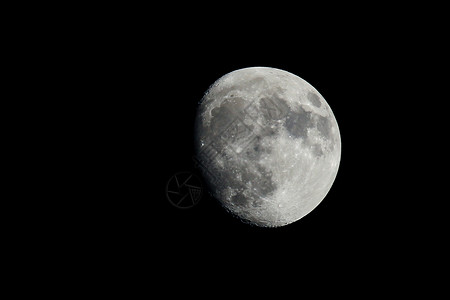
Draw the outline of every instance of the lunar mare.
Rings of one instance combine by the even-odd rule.
[[[219,79],[207,90],[198,108],[195,127],[196,161],[200,167],[211,193],[229,211],[243,220],[259,226],[270,227],[284,226],[300,219],[310,212],[325,198],[333,183],[339,167],[341,151],[341,143],[338,125],[331,109],[325,100],[314,87],[296,75],[279,69],[262,67],[255,67],[237,70],[227,74]]]

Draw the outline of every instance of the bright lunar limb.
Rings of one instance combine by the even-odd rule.
[[[207,90],[198,108],[195,126],[196,160],[212,194],[229,211],[245,221],[262,227],[275,227],[287,225],[300,219],[310,212],[325,198],[331,187],[337,174],[341,152],[341,143],[338,125],[331,109],[325,100],[314,87],[296,75],[279,69],[264,67],[253,67],[234,71],[225,75],[219,79]]]

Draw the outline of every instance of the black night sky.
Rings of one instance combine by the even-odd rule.
[[[170,2],[136,4],[112,3],[43,7],[46,15],[24,4],[5,23],[7,36],[14,36],[13,41],[5,40],[5,48],[18,53],[17,58],[5,53],[4,62],[13,66],[14,72],[5,71],[5,77],[14,82],[12,97],[5,93],[5,103],[15,102],[20,119],[5,105],[4,116],[13,116],[12,121],[5,119],[5,133],[16,137],[13,141],[5,140],[4,147],[22,147],[16,140],[25,142],[16,159],[5,156],[5,162],[17,165],[16,172],[32,180],[21,182],[13,174],[4,174],[21,187],[11,200],[20,207],[17,219],[5,222],[5,235],[15,235],[12,242],[5,240],[4,246],[19,256],[4,256],[13,267],[6,276],[25,290],[70,293],[96,287],[101,294],[123,288],[128,299],[133,290],[150,299],[163,292],[164,298],[216,298],[228,292],[232,298],[271,298],[304,297],[310,293],[338,296],[392,295],[390,287],[415,292],[426,278],[439,272],[418,272],[420,266],[442,267],[445,260],[436,255],[448,233],[439,233],[449,227],[438,223],[449,219],[435,217],[440,210],[435,202],[445,203],[445,198],[432,195],[443,183],[426,184],[427,179],[446,178],[434,171],[421,171],[426,164],[443,170],[445,133],[431,137],[448,120],[443,104],[449,96],[436,95],[438,84],[433,75],[445,80],[444,72],[422,71],[421,67],[430,66],[444,69],[444,60],[434,56],[448,34],[431,35],[437,31],[426,18],[443,21],[434,11],[424,11],[425,4],[394,5],[379,3],[303,2],[295,3],[261,2],[245,7],[243,2]],[[341,160],[336,178],[327,196],[314,210],[300,220],[279,228],[261,228],[244,223],[227,212],[205,189],[197,205],[181,210],[168,201],[166,190],[170,179],[178,172],[192,172],[202,178],[194,163],[194,121],[198,104],[211,84],[224,75],[238,69],[257,66],[277,68],[297,75],[313,86],[329,104],[337,121],[341,137]],[[13,133],[15,126],[26,128],[24,135]],[[30,199],[23,199],[21,190],[31,191]],[[22,160],[39,162],[22,168]],[[26,9],[34,19],[24,23]],[[16,226],[25,228],[22,233],[13,232]]]
[[[153,45],[155,52],[150,53],[138,47],[134,57],[129,63],[134,73],[124,74],[130,85],[124,110],[126,131],[120,133],[131,143],[126,152],[130,157],[132,186],[134,197],[120,200],[134,205],[127,215],[137,235],[147,236],[169,252],[186,246],[193,256],[209,247],[215,247],[227,249],[247,247],[251,249],[261,246],[275,251],[279,248],[297,249],[294,244],[321,251],[369,242],[382,222],[377,216],[383,209],[379,206],[381,185],[377,184],[375,189],[373,176],[380,164],[373,152],[384,153],[383,145],[372,139],[376,129],[370,118],[375,108],[368,105],[377,98],[373,78],[379,61],[368,51],[371,46],[361,41],[337,40],[329,36],[309,39],[307,45],[300,43],[275,46],[260,42],[258,38],[223,44],[219,41],[212,42],[190,37],[174,37],[164,45]],[[187,210],[179,210],[168,202],[165,193],[166,183],[176,172],[189,171],[199,174],[193,163],[193,126],[197,104],[209,86],[223,75],[234,70],[253,66],[265,66],[283,69],[299,76],[314,86],[324,97],[333,110],[340,128],[342,143],[342,155],[339,171],[333,187],[323,202],[311,213],[299,221],[284,227],[275,229],[253,227],[243,223],[223,210],[217,202],[205,193],[197,206]]]
[[[101,240],[134,253],[145,261],[152,260],[165,262],[169,269],[208,267],[212,264],[225,268],[228,263],[255,266],[259,258],[276,266],[280,260],[298,267],[323,261],[343,266],[346,261],[356,266],[355,255],[364,255],[366,263],[377,264],[373,254],[385,251],[387,245],[396,241],[400,228],[387,225],[397,223],[398,205],[393,205],[391,210],[386,210],[386,203],[396,203],[401,193],[392,177],[394,163],[401,164],[398,159],[401,148],[394,146],[400,141],[389,134],[396,121],[392,112],[381,109],[379,103],[389,101],[387,89],[395,91],[395,71],[391,72],[380,81],[379,76],[393,59],[399,65],[398,52],[389,48],[392,42],[375,34],[375,29],[368,28],[363,36],[350,26],[304,34],[295,42],[277,32],[237,35],[224,29],[218,39],[201,30],[183,29],[162,33],[155,29],[142,38],[142,31],[122,33],[120,41],[114,36],[112,44],[98,51],[96,65],[106,76],[97,83],[109,93],[94,110],[102,117],[95,140],[104,145],[98,156],[108,179],[101,179],[109,197],[103,196],[93,215],[99,217]],[[229,214],[205,191],[199,203],[193,208],[182,210],[171,205],[166,197],[166,184],[176,172],[187,171],[200,175],[193,162],[193,126],[197,105],[210,85],[223,75],[234,70],[254,66],[262,66],[279,68],[300,76],[316,88],[330,105],[339,125],[342,143],[341,161],[336,179],[329,193],[319,206],[301,220],[280,228],[260,228],[245,224]],[[309,257],[301,261],[297,257]]]

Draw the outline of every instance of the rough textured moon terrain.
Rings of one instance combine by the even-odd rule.
[[[254,67],[234,71],[223,76],[210,86],[199,105],[195,125],[196,162],[200,168],[211,193],[225,208],[245,222],[264,227],[277,227],[287,225],[300,219],[309,213],[325,198],[331,187],[337,174],[341,153],[341,141],[338,125],[331,109],[325,100],[314,87],[296,75],[279,69],[263,67]]]

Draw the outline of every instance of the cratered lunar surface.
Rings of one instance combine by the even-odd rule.
[[[310,212],[322,201],[329,191],[337,174],[341,152],[341,143],[338,125],[331,109],[325,100],[314,87],[296,75],[279,69],[264,67],[253,67],[234,71],[223,76],[210,86],[199,105],[195,125],[196,160],[211,193],[229,211],[245,221],[262,227],[277,227],[295,222]]]

